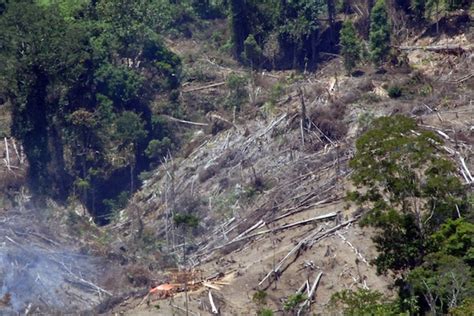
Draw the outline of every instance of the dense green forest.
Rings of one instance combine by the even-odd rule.
[[[279,1],[275,0],[253,1],[234,0],[230,1],[69,1],[65,0],[13,1],[3,0],[0,5],[2,35],[0,57],[5,66],[1,71],[2,96],[13,105],[13,118],[12,135],[23,141],[30,164],[29,177],[34,191],[63,199],[73,196],[81,199],[98,219],[120,203],[117,196],[125,197],[137,188],[138,174],[160,160],[178,139],[158,114],[179,113],[180,58],[168,50],[162,39],[162,35],[189,36],[193,27],[210,19],[227,18],[231,37],[223,44],[240,62],[253,68],[285,68],[308,69],[313,68],[328,55],[341,51],[346,61],[346,68],[350,71],[364,58],[378,65],[390,58],[390,26],[384,1],[377,1],[367,6],[367,20],[345,21],[343,26],[338,14],[350,15],[353,8],[348,1]],[[404,11],[415,20],[430,19],[434,7],[449,10],[465,7],[469,1],[427,2],[396,1],[391,7]],[[154,111],[154,103],[158,95],[168,99],[168,105]],[[363,38],[367,39],[367,45],[363,45]]]
[[[310,71],[316,69],[321,62],[340,53],[348,76],[362,63],[377,69],[387,63],[398,67],[403,61],[393,44],[399,42],[398,31],[407,27],[422,28],[444,13],[470,7],[470,0],[420,0],[366,1],[362,18],[352,19],[355,8],[351,0],[113,0],[0,0],[0,100],[11,107],[12,117],[11,135],[22,142],[29,162],[28,178],[31,189],[39,196],[51,196],[58,200],[77,199],[86,205],[98,224],[107,224],[113,210],[125,207],[128,197],[140,187],[140,173],[158,165],[167,154],[185,142],[161,115],[182,115],[180,96],[183,62],[165,43],[164,37],[191,37],[194,28],[216,19],[226,20],[229,35],[220,42],[222,50],[251,72],[256,69]],[[341,292],[333,296],[332,304],[342,306],[348,315],[444,314],[449,312],[467,315],[474,304],[474,252],[473,197],[458,179],[455,166],[440,153],[441,141],[435,134],[418,129],[415,121],[401,116],[376,119],[368,131],[357,140],[355,156],[350,165],[354,171],[351,178],[356,188],[347,199],[366,210],[360,225],[376,230],[374,241],[379,254],[373,263],[381,274],[394,273],[399,294],[397,300],[390,300],[377,293],[365,290]],[[238,110],[242,99],[236,98],[231,106]],[[232,90],[238,95],[239,78],[234,78],[236,88]],[[398,20],[395,11],[409,18]],[[397,97],[397,91],[389,91],[390,97]]]
[[[157,94],[169,92],[178,87],[180,78],[180,59],[166,48],[157,32],[160,28],[157,15],[148,14],[149,10],[160,10],[160,6],[154,6],[147,1],[92,2],[60,1],[12,1],[5,3],[0,21],[2,32],[1,60],[7,67],[2,70],[2,87],[13,108],[12,135],[22,140],[30,163],[29,176],[32,188],[37,192],[64,199],[71,195],[81,198],[88,206],[93,215],[101,215],[108,201],[123,192],[133,192],[136,187],[136,177],[139,172],[147,168],[154,153],[145,154],[148,145],[164,139],[170,133],[151,110],[151,104]]]

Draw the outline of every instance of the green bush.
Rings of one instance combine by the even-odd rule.
[[[288,298],[285,302],[283,307],[285,311],[294,311],[299,305],[300,304],[305,301],[307,297],[304,294],[300,293],[296,293],[298,294],[290,295]]]
[[[256,292],[255,292],[252,297],[253,302],[257,304],[258,305],[264,305],[266,301],[267,295],[266,291],[260,290]]]
[[[259,310],[257,314],[259,316],[273,316],[274,314],[272,310],[268,309],[264,308],[266,309]]]
[[[173,144],[170,138],[166,137],[165,137],[161,140],[154,139],[150,141],[145,151],[145,153],[149,158],[157,160],[158,159],[166,155],[168,151],[173,149]]]
[[[398,85],[394,85],[392,86],[391,86],[387,89],[388,95],[391,98],[398,98],[402,95],[402,91],[401,87],[397,86]]]
[[[244,103],[248,101],[247,80],[246,76],[240,76],[236,74],[231,74],[227,77],[226,84],[229,92],[225,102],[225,106],[230,109],[235,108],[239,111]]]
[[[345,290],[333,294],[329,303],[330,304],[330,308],[338,312],[342,312],[345,315],[355,316],[360,315],[371,315],[375,316],[394,315],[399,315],[400,313],[397,302],[390,300],[381,293],[377,291],[373,291],[364,289],[358,289],[357,291]]]

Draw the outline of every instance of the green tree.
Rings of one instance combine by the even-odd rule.
[[[134,179],[135,175],[134,171],[136,162],[136,156],[137,144],[149,134],[145,129],[144,123],[140,116],[134,112],[130,111],[124,111],[117,119],[115,123],[116,125],[116,130],[115,135],[121,143],[118,149],[122,152],[125,159],[128,163],[130,170],[130,192],[134,192]]]
[[[361,39],[358,37],[352,21],[348,20],[343,23],[343,26],[340,32],[340,37],[341,53],[343,57],[344,61],[344,66],[348,73],[351,73],[354,68],[360,60],[361,56],[361,47],[360,45]]]
[[[229,108],[231,109],[235,107],[238,111],[242,108],[244,103],[248,100],[248,92],[246,87],[247,85],[247,77],[241,76],[235,74],[231,74],[227,77],[226,84],[229,91],[225,104]]]
[[[379,272],[390,270],[398,271],[412,268],[422,263],[423,258],[426,253],[430,234],[437,230],[447,219],[462,215],[467,211],[463,187],[459,180],[455,175],[456,170],[451,162],[441,157],[438,149],[441,140],[432,133],[418,129],[414,120],[398,115],[391,117],[383,117],[373,121],[372,129],[361,136],[356,143],[357,152],[350,165],[354,170],[351,179],[357,187],[356,191],[350,193],[349,197],[368,210],[361,224],[374,226],[377,230],[374,240],[379,253],[375,261]]]
[[[253,68],[259,68],[263,55],[262,50],[255,39],[255,38],[251,33],[244,42],[244,50],[242,58],[244,60]]]
[[[374,291],[363,289],[357,289],[356,291],[350,290],[343,290],[332,295],[331,299],[329,303],[331,309],[337,312],[341,312],[345,315],[349,316],[368,315],[376,316],[395,315],[400,315],[401,313],[397,302],[388,298],[378,291]]]
[[[85,70],[82,60],[87,59],[88,53],[84,46],[84,41],[88,34],[83,25],[67,23],[57,7],[46,8],[38,5],[31,1],[21,0],[7,3],[5,12],[0,16],[1,40],[0,59],[5,66],[0,71],[0,79],[4,84],[4,91],[13,106],[13,117],[12,134],[22,141],[30,164],[29,177],[32,187],[36,192],[53,194],[57,197],[63,195],[68,177],[64,173],[65,167],[62,155],[57,149],[62,147],[61,122],[65,117],[55,121],[57,111],[62,113],[67,111],[67,92],[71,85]]]
[[[461,259],[450,255],[446,255],[438,252],[427,256],[424,263],[410,272],[407,278],[408,282],[412,287],[415,295],[422,297],[425,303],[429,306],[429,310],[433,315],[446,314],[448,310],[460,306],[465,299],[470,298],[474,296],[474,281],[472,268]]]
[[[157,3],[144,0],[134,1],[116,1],[21,0],[4,2],[0,22],[0,60],[5,67],[0,68],[0,88],[13,106],[12,134],[22,141],[30,165],[29,177],[33,191],[64,198],[75,188],[74,179],[88,180],[88,186],[80,186],[93,195],[83,194],[83,198],[90,209],[100,206],[94,197],[101,190],[109,198],[107,181],[113,173],[124,166],[117,164],[117,148],[121,147],[122,155],[128,145],[133,144],[127,160],[132,170],[147,168],[147,162],[144,151],[150,138],[162,139],[164,132],[153,124],[150,106],[158,92],[173,90],[180,84],[180,60],[165,47],[155,30],[162,25],[155,14],[161,6]],[[119,127],[126,133],[116,137],[123,131],[114,128],[130,114],[120,115],[125,111],[133,112],[140,116],[146,136],[130,141],[131,131],[126,131],[126,126]],[[123,188],[117,188],[117,194],[125,189],[126,183]]]
[[[390,50],[390,31],[388,14],[387,14],[385,2],[384,0],[377,0],[371,12],[370,29],[369,35],[370,51],[371,58],[374,64],[378,65],[384,62]]]
[[[454,220],[449,219],[445,223],[441,225],[440,229],[431,236],[432,248],[436,251],[451,256],[463,259],[465,263],[474,266],[474,224],[462,218]]]
[[[240,58],[244,49],[244,40],[248,37],[250,33],[249,28],[248,11],[248,6],[246,0],[229,0],[229,6],[230,22],[232,34],[232,40],[234,51],[235,57]]]

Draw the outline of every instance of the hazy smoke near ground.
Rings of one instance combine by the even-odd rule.
[[[100,286],[99,278],[102,274],[105,264],[97,259],[77,253],[67,247],[52,239],[45,230],[37,233],[37,226],[23,216],[17,213],[10,216],[0,217],[0,315],[35,313],[49,314],[54,313],[75,313],[91,309],[107,296],[107,291]]]

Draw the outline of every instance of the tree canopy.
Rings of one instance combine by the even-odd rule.
[[[52,194],[58,197],[67,197],[76,178],[87,182],[90,193],[84,202],[94,209],[100,209],[102,204],[99,183],[106,182],[128,164],[136,164],[138,168],[131,176],[136,178],[136,173],[146,168],[148,159],[143,151],[152,139],[161,139],[163,133],[152,121],[150,106],[156,93],[165,92],[178,87],[180,78],[180,59],[165,47],[156,31],[159,27],[156,17],[149,13],[158,10],[156,4],[148,1],[42,1],[20,0],[6,3],[4,11],[0,17],[1,35],[0,59],[6,66],[0,72],[5,94],[13,106],[13,120],[12,133],[23,142],[30,165],[29,177],[33,188],[42,193]],[[125,159],[125,164],[117,164],[120,158],[116,149],[126,143],[134,143],[133,159]]]

